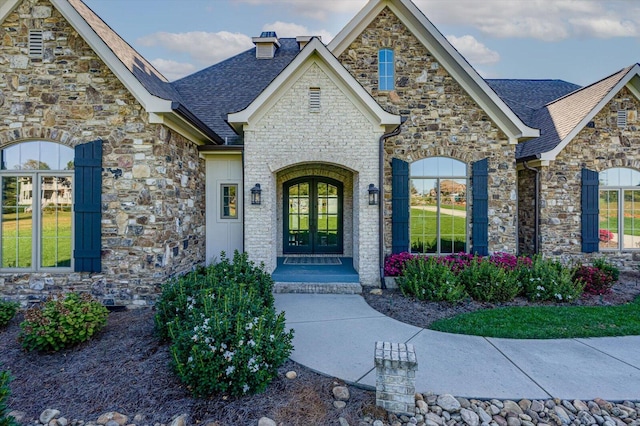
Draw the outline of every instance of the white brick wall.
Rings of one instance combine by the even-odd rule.
[[[345,202],[345,219],[352,222],[345,229],[345,255],[352,254],[363,285],[379,285],[378,244],[378,206],[368,206],[368,185],[373,182],[378,188],[378,141],[384,130],[352,100],[352,94],[342,90],[326,72],[324,67],[315,63],[291,77],[295,82],[282,93],[276,101],[262,107],[268,109],[258,120],[245,126],[245,249],[252,260],[265,263],[268,272],[275,269],[277,256],[282,255],[282,184],[295,168],[296,176],[303,176],[304,168],[300,165],[308,165],[308,174],[319,173],[317,168],[326,168],[328,176],[336,178],[339,170],[343,175]],[[309,90],[312,86],[321,89],[321,108],[319,112],[309,112]],[[250,205],[250,190],[257,182],[262,186],[262,206]],[[346,212],[347,206],[352,206],[352,212]]]

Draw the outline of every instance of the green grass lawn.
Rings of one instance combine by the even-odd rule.
[[[634,335],[640,335],[640,295],[632,303],[618,306],[576,306],[554,307],[510,307],[485,310],[468,313],[451,318],[437,321],[431,324],[430,328],[434,330],[452,333],[504,338],[532,339],[577,338]]]
[[[411,248],[422,244],[435,247],[437,231],[437,223],[436,212],[427,211],[417,208],[411,208],[410,230]],[[443,244],[451,244],[451,240],[464,244],[466,240],[466,234],[467,222],[465,217],[453,216],[441,212],[440,217],[440,224],[441,240],[443,240]]]

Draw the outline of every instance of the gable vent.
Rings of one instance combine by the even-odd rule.
[[[619,128],[623,128],[627,127],[627,110],[617,111],[617,127]]]
[[[33,58],[43,58],[43,30],[29,30],[29,56]]]
[[[310,88],[309,91],[309,111],[312,112],[320,112],[321,106],[321,93],[320,88]]]

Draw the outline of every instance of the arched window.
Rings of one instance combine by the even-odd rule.
[[[640,249],[640,172],[629,168],[612,168],[599,173],[600,188],[599,195],[599,237],[600,241],[599,246],[600,250],[617,250]]]
[[[394,51],[390,49],[380,49],[379,54],[378,63],[379,91],[390,91],[395,89],[395,74]]]
[[[433,157],[417,161],[410,165],[410,244],[412,253],[447,254],[467,251],[468,240],[467,227],[467,192],[468,180],[466,163],[447,157]]]
[[[56,143],[43,141],[29,141],[10,146],[0,151],[0,186],[2,193],[0,199],[1,206],[0,213],[0,269],[38,270],[46,270],[52,268],[71,268],[73,233],[73,198],[74,150]]]

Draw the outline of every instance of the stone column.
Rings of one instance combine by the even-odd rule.
[[[383,342],[376,342],[375,353],[376,379],[376,405],[388,411],[398,414],[415,414],[415,373],[417,369],[417,360],[414,346],[410,344]]]

